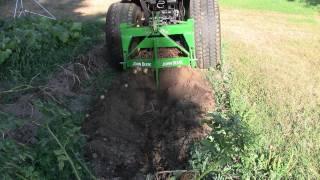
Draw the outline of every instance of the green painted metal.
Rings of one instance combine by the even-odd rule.
[[[123,67],[125,70],[131,68],[137,67],[146,68],[151,68],[155,70],[157,85],[159,82],[159,70],[165,68],[170,68],[186,66],[196,67],[197,66],[195,54],[194,22],[193,18],[186,21],[183,21],[177,24],[169,25],[161,25],[157,23],[156,18],[154,18],[154,22],[152,26],[146,26],[138,27],[134,25],[128,24],[121,24],[120,28],[122,44],[124,61],[123,62]],[[159,48],[178,48],[182,53],[184,57],[165,58],[161,58],[158,56]],[[151,59],[141,59],[133,57],[134,53],[142,49],[150,49],[153,51],[153,55]],[[183,38],[186,44],[186,48],[176,42],[172,37],[177,35]],[[131,49],[130,48],[135,39],[140,38],[139,43],[135,45],[135,48]]]

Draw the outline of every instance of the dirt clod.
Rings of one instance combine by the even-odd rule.
[[[83,125],[83,131],[88,135],[88,139],[86,147],[86,156],[93,166],[96,175],[100,178],[108,178],[133,179],[147,173],[166,170],[181,169],[186,169],[188,157],[188,150],[192,142],[204,138],[210,130],[205,126],[200,123],[207,110],[214,108],[214,100],[212,91],[206,82],[202,77],[200,72],[196,70],[187,68],[165,70],[161,72],[161,80],[160,89],[156,89],[153,75],[146,75],[130,73],[124,73],[114,81],[110,88],[107,92],[103,101],[99,100],[93,109]]]

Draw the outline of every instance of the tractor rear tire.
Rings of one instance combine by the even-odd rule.
[[[123,55],[120,28],[120,23],[136,24],[141,21],[142,13],[141,8],[137,5],[133,3],[115,3],[110,6],[106,16],[106,26],[105,30],[106,38],[106,46],[107,60],[110,65],[115,68],[119,70],[123,69],[122,68],[121,62],[124,62]]]
[[[220,13],[218,4],[218,0],[190,0],[189,16],[195,20],[195,29],[196,51],[196,57],[198,60],[198,67],[204,69],[212,67],[218,68],[221,63],[221,32],[220,17]]]

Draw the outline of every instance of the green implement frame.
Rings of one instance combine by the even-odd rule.
[[[159,73],[160,69],[186,66],[190,66],[194,68],[197,66],[195,54],[194,20],[190,19],[186,21],[182,21],[177,24],[167,25],[161,25],[156,21],[154,21],[152,26],[147,26],[137,27],[136,25],[126,24],[121,24],[120,27],[124,61],[123,62],[123,67],[126,71],[126,69],[138,67],[143,68],[151,68],[155,70],[157,86],[159,86]],[[182,56],[169,58],[160,58],[158,53],[160,48],[177,48],[181,52]],[[145,59],[132,56],[141,49],[147,49],[152,50],[152,57],[147,58]],[[177,36],[183,38],[184,45],[181,45],[173,38]],[[135,39],[139,39],[138,43],[133,47],[131,46]]]

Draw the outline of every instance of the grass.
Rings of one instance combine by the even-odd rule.
[[[320,112],[320,56],[319,52],[320,46],[320,24],[317,16],[309,16],[317,13],[314,9],[305,7],[296,2],[251,0],[238,1],[234,0],[223,0],[222,5],[222,18],[223,38],[225,43],[224,76],[231,74],[229,78],[219,82],[223,85],[214,85],[224,87],[227,81],[229,89],[227,93],[228,98],[227,103],[221,104],[228,108],[228,114],[238,115],[243,124],[247,125],[248,130],[253,136],[253,142],[246,145],[242,153],[237,153],[238,161],[228,161],[227,165],[214,166],[211,172],[214,176],[218,176],[245,179],[278,179],[282,178],[295,179],[320,179],[320,128],[319,124]],[[304,21],[309,18],[312,22]],[[222,92],[218,87],[217,92]]]
[[[276,0],[237,0],[239,1],[231,0],[221,0],[220,3],[223,7],[230,7],[235,8],[246,9],[262,11],[270,11],[284,13],[294,14],[313,15],[317,13],[315,10],[318,8],[313,6],[308,6],[308,5],[299,1]]]
[[[290,67],[278,64],[281,59],[273,60],[270,56],[253,53],[251,49],[242,48],[242,44],[237,44],[240,46],[231,46],[232,52],[238,52],[237,57],[232,57],[233,76],[232,80],[231,103],[234,111],[245,116],[244,120],[254,132],[259,135],[257,136],[258,149],[266,147],[273,151],[275,158],[281,158],[285,166],[289,166],[289,170],[280,176],[286,177],[305,178],[314,178],[319,177],[319,145],[320,129],[317,125],[319,117],[319,109],[318,105],[319,101],[315,96],[316,90],[308,89],[308,85],[317,85],[312,83],[312,77],[298,77],[305,75],[291,73],[301,71],[298,65],[295,70]],[[263,60],[272,61],[264,64]],[[283,67],[276,70],[272,68],[277,67]]]
[[[320,129],[319,125],[320,111],[320,53],[320,23],[315,8],[306,7],[303,3],[271,0],[267,1],[257,0],[221,0],[222,8],[222,25],[224,45],[224,65],[222,73],[210,71],[208,78],[212,83],[216,93],[217,109],[211,116],[209,125],[214,128],[213,133],[204,141],[194,146],[190,163],[193,168],[199,170],[202,179],[222,178],[237,179],[320,179]],[[2,165],[0,169],[2,179],[11,179],[73,179],[77,176],[87,179],[91,176],[83,162],[83,137],[79,131],[84,114],[74,114],[54,104],[39,103],[40,108],[50,120],[42,127],[37,136],[39,140],[36,145],[31,147],[9,141],[0,141],[0,161]],[[9,115],[0,113],[0,131],[4,132],[21,126],[21,121]],[[59,62],[65,62],[70,60],[70,49],[56,54],[55,58],[61,58]],[[107,75],[96,79],[93,83],[108,84]],[[87,34],[95,33],[95,29],[88,24]],[[50,67],[49,73],[55,69]],[[80,50],[83,46],[79,44]]]

